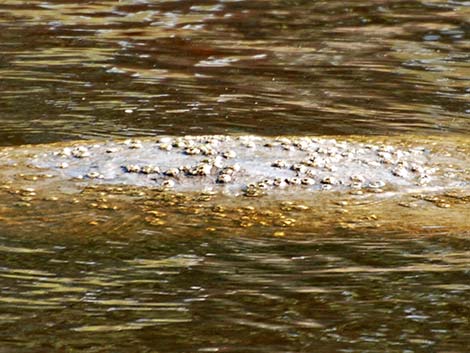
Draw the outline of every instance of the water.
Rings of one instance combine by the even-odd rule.
[[[2,291],[0,297],[2,350],[6,352],[39,352],[67,350],[71,352],[128,351],[151,352],[311,352],[392,352],[467,351],[470,334],[468,329],[469,257],[470,245],[468,238],[379,236],[372,238],[366,235],[346,233],[327,236],[308,234],[295,238],[278,239],[253,236],[218,234],[194,236],[187,233],[141,232],[120,235],[43,238],[30,234],[1,237],[2,266],[0,272]]]
[[[249,209],[213,212],[201,197],[190,207],[179,207],[184,198],[157,205],[148,200],[126,202],[115,212],[97,208],[106,196],[84,194],[83,199],[34,202],[0,191],[0,352],[282,352],[467,352],[470,339],[470,241],[465,209],[453,208],[458,230],[438,226],[440,209],[431,204],[428,219],[413,227],[412,216],[399,231],[386,230],[374,224],[357,228],[329,220],[326,228],[320,217],[286,222],[296,215],[275,211],[266,219]],[[0,6],[0,146],[112,137],[197,134],[324,135],[438,135],[447,140],[470,133],[469,73],[469,3],[462,1],[173,1],[4,1]],[[406,221],[396,214],[395,225]],[[374,213],[382,218],[380,203]],[[260,207],[255,200],[244,202]]]
[[[77,4],[66,1],[9,1],[2,1],[0,19],[0,56],[1,96],[0,144],[36,143],[69,139],[123,135],[252,132],[262,134],[384,134],[410,132],[429,133],[469,132],[470,126],[468,72],[469,32],[467,24],[468,3],[455,1],[227,1],[96,1]]]

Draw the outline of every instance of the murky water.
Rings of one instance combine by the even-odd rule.
[[[358,229],[336,222],[325,228],[315,216],[295,222],[294,215],[266,210],[254,201],[245,200],[244,211],[205,210],[203,197],[186,208],[187,199],[167,200],[157,205],[151,201],[130,201],[116,210],[100,209],[106,196],[82,194],[80,199],[46,201],[29,204],[28,195],[11,195],[3,191],[0,200],[0,352],[440,352],[467,352],[470,340],[470,224],[466,227],[465,208],[451,208],[459,230],[437,227],[440,208],[430,205],[429,218],[412,227],[414,217],[397,215],[394,223],[407,222],[403,231],[383,231],[372,216],[387,212],[379,204],[369,220],[372,226]],[[470,28],[470,3],[463,1],[440,0],[418,1],[136,1],[1,1],[0,5],[0,146],[122,136],[255,133],[261,135],[438,134],[447,139],[470,133]],[[250,203],[264,212],[264,217],[254,213]],[[441,208],[448,203],[434,200]]]
[[[307,133],[311,134],[400,133],[409,131],[425,133],[470,132],[470,124],[468,52],[470,48],[468,22],[470,10],[466,2],[454,1],[181,1],[90,1],[77,3],[68,1],[7,1],[0,5],[0,59],[1,95],[0,144],[13,144],[116,135],[253,132],[263,134]]]
[[[141,229],[135,232],[75,237],[42,237],[36,234],[7,234],[0,238],[0,251],[2,255],[0,309],[2,352],[45,352],[50,351],[91,352],[102,351],[125,352],[342,352],[467,352],[469,339],[470,243],[468,239],[389,236],[372,237],[363,234],[345,233],[327,237],[317,234],[304,234],[300,237],[280,239],[238,234],[235,238],[223,232],[197,236],[176,231],[171,234]]]

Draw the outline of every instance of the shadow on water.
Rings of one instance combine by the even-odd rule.
[[[468,7],[466,3],[438,1],[239,1],[117,2],[97,1],[78,4],[66,1],[28,2],[9,0],[0,4],[0,72],[2,88],[0,126],[1,144],[33,143],[102,136],[160,134],[202,134],[247,132],[271,135],[284,134],[361,134],[469,132],[468,84]]]

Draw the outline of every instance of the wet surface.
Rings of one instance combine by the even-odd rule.
[[[467,352],[470,339],[469,214],[470,196],[460,183],[436,192],[391,193],[319,191],[308,197],[300,185],[291,193],[251,194],[230,198],[210,191],[184,192],[136,185],[106,185],[95,179],[68,182],[27,163],[38,160],[31,151],[40,150],[55,162],[53,151],[62,151],[68,141],[88,140],[107,144],[113,138],[200,135],[318,136],[337,135],[362,137],[395,135],[415,145],[426,135],[428,151],[438,152],[460,180],[468,181],[468,135],[470,131],[469,85],[469,3],[462,1],[172,1],[4,1],[0,6],[0,145],[14,148],[1,151],[0,194],[0,352],[314,352]],[[392,137],[378,137],[377,143],[388,145]],[[19,146],[54,142],[58,145]],[[83,159],[59,161],[73,164]]]
[[[1,87],[0,144],[35,143],[103,136],[127,136],[151,134],[187,134],[252,133],[272,135],[287,134],[336,134],[441,133],[470,131],[467,81],[469,44],[468,7],[465,2],[426,1],[210,1],[147,2],[143,1],[92,1],[79,4],[67,1],[8,1],[0,4],[0,67]]]
[[[224,135],[172,137],[160,136],[145,140],[136,139],[90,143],[77,141],[71,144],[0,150],[0,178],[6,174],[19,173],[19,164],[23,163],[32,175],[36,170],[41,174],[50,173],[58,182],[72,180],[81,181],[85,184],[119,184],[139,186],[170,188],[179,191],[217,191],[235,195],[243,193],[280,193],[301,188],[308,199],[310,192],[332,190],[336,191],[387,190],[403,193],[414,191],[444,190],[454,188],[468,189],[470,185],[470,166],[468,140],[463,139],[443,146],[438,139],[398,138],[368,139],[364,137],[335,138],[283,136],[273,139],[250,135],[233,137]],[[9,167],[12,159],[15,164]]]
[[[135,187],[95,185],[68,194],[54,189],[38,190],[3,184],[0,191],[1,256],[0,277],[0,339],[6,352],[48,351],[95,352],[98,346],[118,352],[133,350],[155,352],[226,351],[230,352],[341,351],[445,351],[466,352],[469,335],[469,233],[467,216],[469,211],[470,195],[459,190],[441,195],[414,194],[399,198],[370,195],[355,196],[324,192],[314,197],[280,201],[262,197],[233,198],[211,193],[190,194]]]
[[[374,237],[351,232],[329,236],[305,233],[297,238],[266,238],[248,233],[234,237],[220,231],[209,235],[174,231],[170,234],[156,230],[148,231],[135,226],[127,232],[102,236],[58,237],[42,236],[36,233],[4,234],[0,239],[0,251],[2,255],[0,308],[2,349],[6,352],[54,351],[95,352],[100,346],[118,353],[136,350],[146,352],[192,352],[223,351],[230,352],[343,351],[400,352],[405,350],[414,352],[441,351],[465,352],[469,338],[469,240],[461,238],[385,235]]]

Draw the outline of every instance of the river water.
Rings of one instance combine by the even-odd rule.
[[[194,134],[327,135],[438,135],[448,140],[470,133],[470,2],[449,0],[299,1],[226,0],[212,1],[66,1],[1,1],[0,6],[0,145],[5,146],[115,137]],[[117,217],[97,215],[106,227],[90,222],[80,224],[81,216],[91,210],[65,204],[53,209],[43,203],[28,211],[7,196],[0,200],[0,352],[429,352],[468,352],[470,337],[470,225],[456,232],[428,227],[422,230],[391,232],[362,229],[358,231],[333,225],[329,228],[280,228],[272,224],[253,226],[248,222],[221,222],[218,217],[201,220],[196,211],[190,216],[176,214],[165,222],[162,208],[152,211],[156,219],[144,221],[130,210]]]

